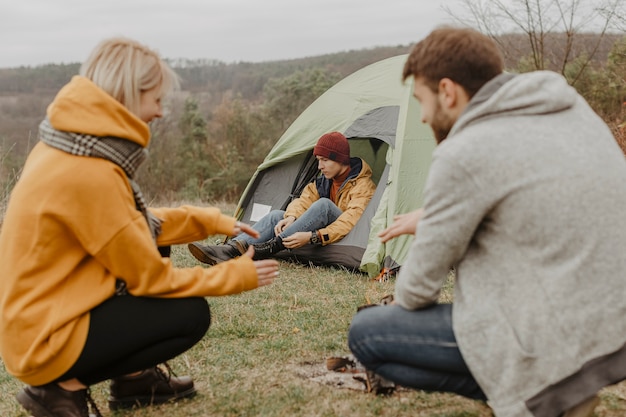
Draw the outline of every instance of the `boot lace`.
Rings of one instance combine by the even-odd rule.
[[[172,376],[177,377],[177,375],[166,361],[162,365],[166,368],[167,372],[166,372],[158,366],[155,367],[156,372],[159,377],[169,384],[170,381]]]
[[[253,245],[255,247],[255,251],[258,251],[260,255],[272,255],[286,248],[284,247],[282,242],[282,238],[276,237],[271,240]]]
[[[263,243],[254,244],[255,250],[255,251],[264,252],[270,252],[273,248],[273,243],[270,239],[270,241],[262,242]]]

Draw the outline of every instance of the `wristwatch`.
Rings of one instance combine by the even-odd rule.
[[[310,244],[314,245],[318,245],[321,244],[321,240],[317,232],[318,231],[313,231],[310,240]]]

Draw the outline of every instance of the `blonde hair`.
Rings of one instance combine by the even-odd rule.
[[[179,88],[180,83],[178,75],[162,60],[157,52],[131,39],[120,37],[103,40],[92,52],[88,59],[81,66],[79,74],[89,79],[135,114],[139,116],[139,110],[141,93],[152,89],[156,87],[160,89],[158,97],[162,97]]]

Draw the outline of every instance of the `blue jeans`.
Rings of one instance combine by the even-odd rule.
[[[321,198],[315,202],[293,223],[279,234],[280,238],[284,238],[298,232],[306,231],[311,232],[326,227],[337,219],[343,213],[329,198]],[[273,210],[258,221],[253,227],[256,230],[260,233],[260,237],[256,239],[245,233],[239,235],[232,240],[244,241],[249,244],[260,243],[268,241],[275,237],[274,229],[278,222],[284,218],[285,211],[281,210]]]
[[[377,306],[364,309],[357,313],[350,326],[348,337],[349,348],[357,359],[367,368],[379,375],[402,386],[428,391],[450,392],[474,399],[486,400],[486,396],[478,385],[467,367],[458,347],[452,328],[452,304],[437,304],[424,309],[409,311],[397,305]]]

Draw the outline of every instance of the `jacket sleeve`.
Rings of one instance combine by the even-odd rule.
[[[323,245],[327,245],[338,241],[345,237],[353,228],[357,223],[372,197],[375,191],[375,185],[369,176],[365,177],[358,177],[353,180],[353,184],[347,192],[347,196],[341,197],[340,206],[343,212],[334,222],[318,231],[321,236]]]
[[[136,208],[131,188],[123,171],[107,161],[96,159],[89,164],[101,164],[100,170],[89,171],[90,175],[79,176],[80,187],[71,187],[78,190],[85,188],[108,191],[88,194],[76,192],[78,201],[74,203],[74,211],[65,216],[79,248],[94,259],[87,258],[71,272],[79,276],[92,276],[95,283],[111,280],[113,290],[116,277],[124,280],[130,293],[137,296],[170,297],[204,296],[234,294],[257,287],[257,273],[253,262],[246,255],[214,267],[175,268],[169,258],[162,258],[152,237],[145,218]],[[217,209],[184,207],[179,209],[153,210],[156,216],[163,218],[163,233],[160,244],[181,241],[185,238],[205,237],[211,232],[232,231],[234,219],[221,215]]]
[[[212,207],[206,208],[186,205],[176,208],[150,208],[149,210],[158,218],[162,220],[162,231],[157,240],[159,246],[164,246],[178,244],[182,244],[204,239],[208,236],[216,234],[220,234],[229,235],[233,232],[236,219],[222,214],[219,209]]]
[[[256,269],[250,257],[244,256],[207,268],[199,267],[175,268],[169,258],[162,258],[150,236],[147,225],[141,213],[135,219],[121,230],[94,255],[110,274],[125,281],[129,292],[136,296],[170,297],[215,296],[234,294],[253,289],[258,286]]]
[[[316,201],[320,199],[316,186],[315,182],[311,182],[305,187],[300,196],[292,201],[288,206],[285,211],[284,218],[291,216],[298,218]]]
[[[83,245],[98,263],[87,263],[88,268],[99,266],[92,274],[106,274],[124,280],[130,294],[138,296],[179,298],[184,297],[217,296],[238,293],[256,288],[258,284],[256,269],[251,259],[245,256],[208,268],[199,267],[181,268],[174,267],[170,258],[161,257],[144,217],[135,207],[131,189],[121,171],[118,176],[104,176],[101,189],[110,189],[111,193],[100,193],[102,201],[94,205],[97,211],[93,213],[94,217],[107,226],[97,230],[82,228],[83,232],[79,237]],[[185,206],[178,208],[152,209],[152,213],[163,220],[163,230],[158,243],[162,245],[204,238],[213,233],[232,233],[236,219],[222,215],[218,209]]]

